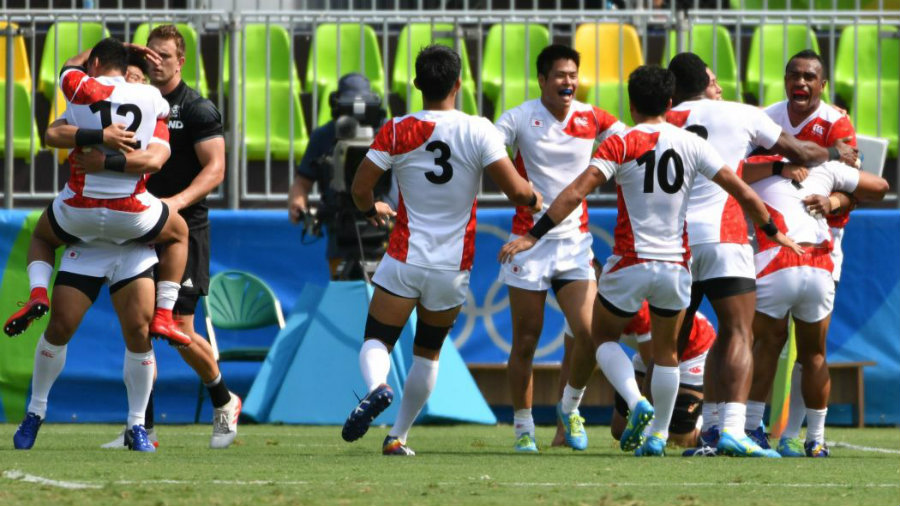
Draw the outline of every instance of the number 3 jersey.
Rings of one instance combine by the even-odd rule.
[[[484,167],[508,156],[502,137],[487,119],[467,115],[455,110],[446,111],[424,110],[414,114],[392,119],[381,128],[366,156],[383,171],[392,168],[399,188],[396,223],[391,235],[387,254],[397,260],[422,267],[445,270],[470,270],[473,263],[476,219],[476,198]]]
[[[62,117],[68,124],[87,129],[102,129],[114,123],[124,124],[127,130],[134,132],[138,149],[144,149],[152,143],[160,143],[168,146],[169,135],[166,119],[169,113],[169,106],[156,88],[148,85],[127,83],[122,76],[102,76],[94,78],[87,75],[82,67],[64,67],[60,77],[60,86],[67,103],[67,108]],[[92,207],[86,199],[115,199],[128,197],[145,191],[147,175],[104,171],[88,174],[76,174],[73,161],[74,150],[70,155],[70,175],[67,185],[76,195],[76,199],[85,201],[80,207]],[[98,146],[105,151],[112,152],[107,147]]]
[[[605,140],[597,149],[590,163],[604,174],[608,180],[616,177],[618,214],[614,235],[615,239],[613,254],[623,257],[665,261],[684,262],[689,256],[685,218],[689,193],[698,173],[711,180],[725,164],[715,149],[697,135],[667,123],[643,123],[623,134],[618,134]]]

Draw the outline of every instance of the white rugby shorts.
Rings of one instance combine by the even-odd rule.
[[[593,254],[591,247],[592,239],[591,233],[583,233],[572,237],[552,238],[541,238],[531,249],[516,254],[511,263],[501,264],[499,280],[506,285],[532,291],[544,291],[551,288],[551,280],[595,280],[595,273],[592,266]],[[509,240],[512,241],[522,236],[511,234]]]
[[[678,384],[693,387],[703,387],[703,376],[705,368],[705,362],[708,352],[703,353],[686,361],[679,362],[680,380]],[[642,374],[646,374],[647,370],[647,366],[639,353],[635,353],[632,358],[633,367],[635,371]]]
[[[49,216],[55,232],[59,235],[57,227],[65,233],[84,242],[101,241],[120,244],[133,240],[148,240],[158,235],[168,216],[168,212],[164,210],[164,205],[159,199],[148,192],[143,192],[130,198],[138,210],[133,212],[110,209],[106,207],[75,207],[64,202],[76,196],[67,185],[54,200],[51,207],[52,216]]]
[[[689,306],[692,283],[690,269],[684,264],[673,262],[627,258],[611,254],[598,281],[598,293],[611,304],[621,311],[628,313],[637,313],[640,309],[643,301],[647,300],[652,309],[655,308],[672,311],[679,311]]]
[[[796,319],[809,323],[821,321],[832,312],[835,292],[834,281],[830,272],[824,269],[810,266],[799,266],[781,269],[757,279],[756,310],[773,318],[784,319],[790,312]]]
[[[755,268],[752,248],[747,244],[725,243],[708,243],[691,246],[691,254],[692,258],[691,269],[694,283],[711,279],[733,277],[755,279]]]
[[[385,255],[378,266],[372,279],[374,283],[390,293],[405,298],[418,299],[422,306],[431,311],[442,311],[454,308],[463,304],[467,297],[470,277],[470,271],[431,269],[398,261],[389,255]]]
[[[842,270],[842,264],[844,256],[842,248],[842,241],[845,230],[844,228],[830,228],[833,238],[833,248],[831,252],[831,257],[834,267],[832,273],[833,280],[836,282],[840,281]]]
[[[99,242],[80,243],[66,247],[62,255],[59,270],[85,276],[105,278],[110,286],[141,274],[158,262],[155,249],[152,245],[135,243],[121,245]]]

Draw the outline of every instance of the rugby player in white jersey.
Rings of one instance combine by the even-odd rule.
[[[415,455],[406,444],[409,430],[437,381],[439,351],[465,300],[474,256],[476,221],[476,197],[484,171],[488,174],[513,203],[530,207],[534,213],[541,209],[542,196],[517,174],[500,135],[487,119],[467,115],[453,108],[459,88],[461,63],[458,54],[446,46],[432,45],[421,50],[416,59],[415,86],[423,92],[424,111],[393,119],[381,128],[354,178],[351,189],[355,204],[375,225],[397,215],[387,252],[372,278],[375,291],[370,303],[363,344],[359,355],[360,369],[369,391],[345,422],[341,437],[352,442],[363,436],[371,423],[391,402],[394,394],[386,382],[390,367],[390,353],[414,308],[417,314],[412,366],[409,370],[395,424],[382,444],[384,455]],[[385,202],[374,202],[373,190],[383,172],[392,168],[400,191],[396,214]]]
[[[663,456],[680,378],[677,349],[677,334],[690,299],[691,278],[685,219],[688,193],[695,179],[704,175],[728,191],[779,244],[801,251],[774,226],[762,202],[744,182],[724,163],[716,151],[698,136],[667,123],[664,118],[675,89],[675,77],[667,70],[653,66],[641,66],[630,75],[628,85],[631,113],[638,125],[626,133],[610,137],[600,145],[586,170],[558,196],[550,208],[526,235],[503,246],[500,253],[501,262],[514,261],[515,254],[531,248],[550,230],[572,212],[589,193],[612,177],[617,178],[618,214],[613,251],[599,279],[592,324],[592,341],[586,350],[577,338],[575,352],[595,354],[598,365],[627,404],[630,412],[628,424],[622,435],[620,446],[624,451],[634,450],[637,456]],[[654,372],[650,388],[656,409],[642,396],[635,380],[631,362],[617,342],[623,330],[638,311],[644,300],[648,301],[651,314]],[[593,370],[579,367],[581,361],[573,360],[572,376],[561,401],[563,416],[577,409],[579,400],[568,393],[584,387]],[[651,422],[651,435],[644,440],[643,431]]]
[[[746,405],[752,372],[752,323],[755,304],[755,278],[745,219],[739,204],[716,185],[704,178],[696,178],[690,193],[687,215],[688,233],[693,262],[692,267],[693,283],[688,314],[695,312],[704,296],[709,299],[718,319],[718,337],[708,357],[706,368],[703,444],[712,448],[718,446],[719,428],[731,434],[724,447],[730,455],[762,456],[761,449],[744,436]],[[808,165],[823,162],[829,158],[829,151],[813,143],[798,141],[774,122],[760,109],[744,104],[705,98],[709,82],[708,67],[699,57],[691,53],[680,53],[668,65],[676,77],[675,107],[666,115],[670,123],[696,133],[707,140],[723,158],[726,164],[741,173],[741,160],[758,146],[786,156],[798,163]],[[804,171],[798,167],[796,172],[784,173],[785,178],[803,179]],[[690,317],[679,336],[683,341],[690,332]],[[720,426],[716,428],[713,407],[716,402]],[[848,156],[855,156],[852,148],[844,146]]]
[[[856,147],[856,133],[849,119],[844,112],[822,101],[822,95],[826,82],[825,63],[818,54],[810,50],[804,50],[794,55],[787,63],[784,77],[787,100],[769,106],[764,110],[773,120],[799,139],[813,142],[826,148],[833,148],[839,141]],[[793,371],[788,422],[776,449],[784,456],[801,456],[805,455],[799,435],[806,411],[801,393],[801,365],[795,362]],[[842,240],[852,206],[848,199],[844,206],[836,205],[834,212],[825,213],[833,238],[832,260],[834,267],[832,274],[836,287],[840,280],[843,259]],[[751,390],[751,399],[748,403],[748,421],[745,427],[751,437],[764,447],[770,444],[764,429],[760,424],[750,426],[750,419],[761,420],[765,407],[764,402],[754,400],[765,394]],[[762,367],[775,367],[781,351],[770,346],[756,346],[754,350],[754,363]],[[788,331],[786,326],[777,330],[780,334],[778,340],[786,340]],[[847,200],[846,196],[837,192],[829,198]],[[809,196],[813,200],[819,196]]]
[[[187,346],[192,340],[177,328],[172,316],[187,252],[187,227],[183,219],[175,213],[169,214],[167,205],[146,191],[146,176],[160,169],[169,156],[167,120],[169,108],[159,91],[148,85],[127,82],[124,77],[127,66],[127,49],[120,41],[108,38],[101,41],[91,50],[69,59],[61,72],[60,87],[67,102],[65,114],[48,127],[46,138],[47,146],[70,149],[70,177],[65,187],[38,220],[28,252],[28,271],[31,288],[30,300],[7,320],[3,330],[10,336],[19,335],[35,319],[44,315],[49,309],[47,287],[53,268],[54,250],[61,245],[100,240],[119,244],[129,241],[155,242],[163,245],[157,287],[157,306],[150,328],[151,335],[167,339],[172,345]],[[89,147],[105,151],[106,155],[102,169],[95,170],[76,161],[83,149]],[[128,136],[114,126],[121,122],[134,136]],[[154,56],[151,51],[145,51],[149,58]]]
[[[118,315],[126,347],[123,370],[128,405],[127,422],[124,443],[129,450],[154,453],[155,448],[144,427],[144,415],[155,375],[155,356],[149,336],[149,327],[154,311],[154,288],[153,269],[158,259],[153,246],[134,242],[118,245],[100,241],[69,245],[63,252],[55,282],[49,324],[36,346],[30,398],[26,416],[19,426],[13,438],[15,449],[31,450],[46,416],[48,396],[52,387],[65,365],[67,346],[87,311],[96,299],[103,284],[108,284],[113,306]]]
[[[514,412],[515,450],[521,452],[537,452],[532,406],[533,379],[532,370],[534,356],[543,327],[544,311],[548,289],[553,288],[559,306],[574,332],[583,339],[589,339],[592,302],[596,287],[586,202],[580,206],[558,226],[535,248],[518,256],[515,261],[501,266],[500,279],[508,287],[513,336],[508,365],[509,384]],[[549,205],[558,194],[580,174],[589,161],[595,143],[625,130],[625,125],[604,110],[574,100],[578,77],[579,53],[568,46],[551,45],[541,51],[536,61],[541,97],[504,112],[495,125],[504,136],[506,145],[513,147],[516,170],[543,195],[545,205]],[[585,450],[588,440],[578,411],[561,421],[566,430],[566,444],[576,450]],[[528,206],[519,206],[513,219],[511,240],[526,234],[541,213],[533,216]],[[563,362],[569,362],[569,354],[564,354]],[[593,361],[592,356],[581,357]]]
[[[791,254],[758,233],[758,251],[755,256],[757,283],[757,301],[753,327],[755,339],[754,350],[762,347],[780,351],[786,340],[783,332],[789,313],[794,320],[797,350],[797,361],[802,367],[802,396],[806,405],[807,431],[805,443],[799,449],[793,440],[799,436],[799,426],[780,446],[779,452],[786,456],[827,457],[831,453],[825,443],[824,426],[830,389],[830,379],[826,358],[826,339],[834,300],[835,286],[833,278],[832,235],[824,216],[833,207],[826,197],[834,192],[845,192],[862,201],[881,200],[889,188],[886,180],[838,162],[829,162],[809,169],[809,175],[799,188],[778,177],[755,178],[744,176],[764,201],[775,221],[789,237],[805,248],[806,253],[801,256]],[[763,405],[774,380],[775,364],[756,364],[750,399]],[[755,427],[761,423],[762,411],[748,414],[747,423]],[[777,171],[782,161],[763,164],[763,173]],[[823,208],[819,200],[826,202]]]

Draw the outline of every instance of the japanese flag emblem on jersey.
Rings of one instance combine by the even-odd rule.
[[[531,122],[531,126],[534,127],[539,127],[537,128],[543,127],[544,124],[542,120],[538,119],[532,119]]]

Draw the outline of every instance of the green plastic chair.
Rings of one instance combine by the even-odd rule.
[[[859,81],[855,81],[854,62],[856,56],[854,35],[855,27],[849,26],[842,30],[838,45],[835,63],[835,91],[849,106],[856,130],[862,134],[887,138],[889,142],[889,152],[891,157],[896,157],[898,153],[898,111],[900,99],[900,40],[896,39],[897,27],[882,26],[880,35],[878,26],[860,26],[858,38],[859,42],[858,58]],[[881,58],[882,78],[880,96],[878,86],[878,44],[879,36],[881,41]],[[881,105],[880,109],[882,118],[881,131],[878,130],[879,95]],[[882,37],[891,33],[893,38]]]
[[[718,81],[722,89],[722,95],[724,100],[740,101],[737,91],[738,69],[730,34],[725,26],[717,25],[713,31],[713,25],[693,25],[687,35],[684,44],[685,51],[696,53],[716,73]],[[667,46],[661,66],[668,66],[669,61],[678,53],[677,42],[677,36],[674,31],[670,31]],[[715,45],[715,59],[714,56],[714,43]]]
[[[353,72],[361,73],[369,79],[373,91],[383,98],[386,89],[385,82],[385,75],[378,38],[371,26],[353,23],[340,25],[328,23],[319,25],[315,32],[315,45],[311,40],[306,77],[306,90],[311,93],[314,87],[318,85],[318,113],[317,124],[321,125],[331,120],[332,116],[328,98],[331,92],[336,91],[338,82],[341,76]],[[337,53],[339,44],[341,54]]]
[[[495,105],[495,121],[506,110],[517,106],[529,99],[540,98],[540,90],[537,80],[536,60],[540,51],[550,44],[550,33],[545,25],[510,23],[493,25],[486,36],[482,69],[483,88],[485,95]],[[529,48],[526,61],[525,47]]]
[[[204,97],[209,97],[208,84],[201,52],[199,54],[197,45],[198,37],[196,31],[191,25],[184,23],[174,23],[177,29],[185,40],[185,62],[182,68],[182,78],[187,84],[195,89]],[[141,23],[134,31],[131,41],[137,44],[146,45],[150,31],[157,26],[166,23]]]
[[[289,160],[291,145],[293,141],[294,159],[299,162],[308,144],[309,139],[300,99],[302,86],[290,49],[290,36],[287,30],[279,25],[269,24],[268,28],[270,61],[269,66],[269,146],[271,159],[282,161]],[[243,36],[238,41],[239,61],[241,48],[244,38],[247,42],[246,53],[246,123],[243,128],[248,160],[266,160],[266,38],[267,24],[249,24],[244,27]],[[230,41],[226,39],[223,80],[225,94],[229,95],[231,78],[230,65]],[[237,73],[238,85],[240,90],[242,75]],[[292,120],[294,136],[290,139],[290,131]],[[290,109],[289,102],[293,100],[293,118]],[[291,79],[293,79],[293,97],[291,93]]]
[[[462,82],[461,96],[462,102],[462,110],[468,114],[477,114],[477,102],[475,98],[475,84],[471,71],[465,41],[457,36],[454,24],[447,24],[414,23],[406,26],[400,31],[394,61],[394,66],[392,76],[392,91],[405,101],[407,106],[407,114],[421,110],[423,105],[421,92],[413,84],[415,71],[414,62],[419,51],[424,47],[431,44],[439,44],[453,48],[458,38],[459,51],[462,62],[461,76]],[[410,93],[407,97],[408,86]]]
[[[13,122],[13,153],[15,158],[30,159],[31,155],[36,153],[40,145],[40,139],[38,135],[37,126],[31,111],[31,89],[27,89],[20,83],[14,81],[13,86],[14,115]],[[0,80],[0,121],[0,154],[5,156],[6,128],[5,119],[7,114],[5,97],[7,83]],[[34,140],[32,146],[32,135]]]
[[[109,31],[99,23],[59,22],[51,25],[45,39],[41,61],[38,85],[38,90],[51,102],[57,86],[59,71],[66,60],[95,45],[104,38],[110,36]],[[81,33],[79,46],[79,29]],[[58,41],[58,51],[55,49]]]
[[[819,46],[814,32],[805,25],[786,25],[778,24],[758,27],[753,34],[748,55],[745,79],[745,91],[756,97],[760,105],[767,106],[784,99],[784,70],[788,59],[795,54],[805,49],[811,49],[819,54]],[[759,91],[761,82],[764,89],[761,97]],[[760,72],[760,62],[762,58],[764,67]]]
[[[263,280],[247,272],[236,270],[227,270],[216,274],[210,280],[208,295],[203,298],[203,304],[207,334],[214,356],[218,362],[230,361],[260,362],[265,360],[269,350],[269,346],[239,347],[219,351],[215,335],[215,328],[234,330],[251,330],[276,325],[282,330],[285,324],[281,306],[273,291]],[[195,417],[195,424],[199,418],[202,406],[204,386],[201,380]]]

